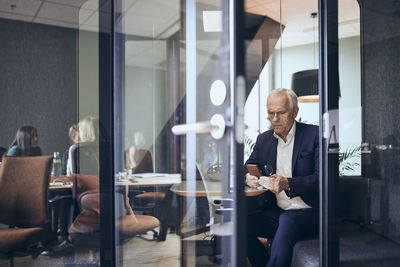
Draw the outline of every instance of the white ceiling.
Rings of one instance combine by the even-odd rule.
[[[0,0],[0,17],[3,18],[38,23],[58,26],[72,28],[77,28],[81,26],[85,26],[89,29],[97,29],[97,27],[91,27],[90,19],[96,16],[98,3],[98,0]]]
[[[0,17],[10,19],[92,31],[98,31],[98,7],[100,0],[0,0]],[[176,32],[180,27],[180,0],[122,0],[121,8],[121,16],[116,26],[117,31],[136,36],[147,37],[151,39],[163,39]],[[318,10],[318,0],[245,0],[245,10],[250,13],[260,14],[282,22],[285,26],[282,36],[282,47],[287,47],[311,43],[318,38],[317,27],[319,21],[310,18],[310,14]],[[151,61],[152,65],[165,61],[166,55],[161,50],[161,43],[145,41],[139,42],[135,41],[135,45],[127,44],[126,57],[127,62],[139,62],[147,66]],[[339,34],[340,38],[359,35],[359,11],[357,0],[339,0]],[[215,42],[211,42],[213,47],[207,47],[207,42],[199,42],[197,46],[212,55],[214,48]],[[201,2],[211,4],[221,1],[211,0],[197,0]],[[151,58],[150,62],[145,59]]]
[[[314,12],[318,12],[318,0],[252,0],[248,1],[245,1],[245,8],[247,12],[268,16],[278,22],[281,21],[283,25],[285,25],[282,36],[282,47],[288,47],[311,43],[318,40],[318,20],[310,18],[310,14]],[[339,15],[338,19],[339,23],[339,38],[343,38],[352,36],[356,36],[360,34],[359,18],[360,18],[357,0],[339,0]],[[279,48],[280,43],[276,44]]]
[[[0,17],[10,19],[26,21],[79,29],[98,31],[98,0],[0,0]],[[180,0],[122,0],[122,24],[119,30],[125,33],[154,38],[171,34],[173,30],[179,28],[180,8]],[[245,8],[247,12],[265,15],[285,25],[282,38],[284,47],[310,43],[314,41],[313,19],[310,18],[310,13],[318,11],[317,0],[245,0]],[[339,5],[339,20],[340,26],[339,31],[340,37],[345,37],[359,35],[359,14],[357,0],[340,0]],[[217,2],[214,0],[199,0],[208,3]],[[319,24],[315,20],[315,25]]]

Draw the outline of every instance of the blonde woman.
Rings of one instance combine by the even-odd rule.
[[[94,142],[98,140],[98,122],[97,118],[91,117],[86,117],[80,121],[77,125],[77,131],[78,135],[77,140],[78,142],[70,146],[68,154],[67,172],[67,176],[73,173],[72,158],[72,149],[76,144],[81,143],[87,143]]]

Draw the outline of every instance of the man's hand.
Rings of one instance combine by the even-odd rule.
[[[284,190],[288,190],[289,188],[289,184],[288,179],[280,175],[276,174],[273,175],[269,177],[263,176],[261,176],[259,180],[259,184],[263,186],[271,191],[276,194],[277,194]]]
[[[245,183],[250,187],[253,188],[257,188],[259,185],[259,179],[255,176],[248,173],[246,175],[246,179]]]

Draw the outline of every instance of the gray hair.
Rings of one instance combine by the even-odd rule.
[[[268,97],[283,94],[285,94],[288,98],[290,106],[292,109],[293,110],[297,108],[298,108],[298,104],[297,97],[296,93],[292,90],[291,90],[284,88],[278,88],[280,89],[275,89],[271,91]]]

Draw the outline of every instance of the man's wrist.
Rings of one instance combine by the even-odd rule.
[[[290,179],[286,178],[285,186],[285,190],[286,190],[290,191],[290,185],[289,180]]]
[[[287,185],[285,191],[286,195],[290,198],[291,198],[290,185],[288,178],[287,180]]]

